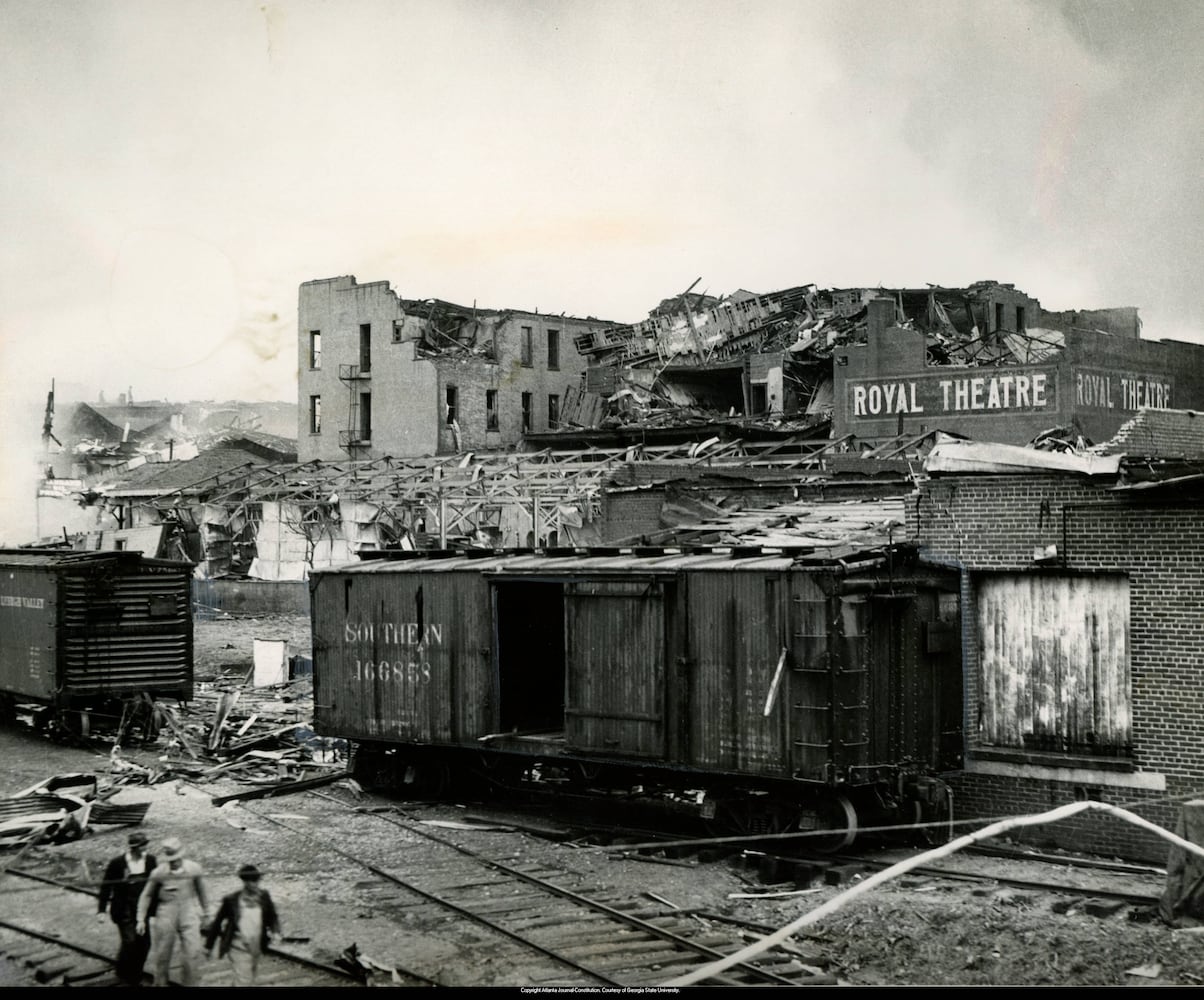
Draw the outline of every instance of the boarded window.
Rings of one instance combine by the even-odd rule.
[[[1128,636],[1129,614],[1129,582],[1120,576],[1057,576],[1002,574],[985,577],[978,585],[977,599],[981,681],[981,733],[984,744],[1072,754],[1127,755],[1131,737]]]
[[[533,344],[533,338],[532,327],[528,326],[522,326],[520,330],[520,359],[522,365],[528,367],[532,366]]]

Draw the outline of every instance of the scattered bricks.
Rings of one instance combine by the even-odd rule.
[[[1103,918],[1111,916],[1128,905],[1125,901],[1116,900],[1089,899],[1084,904],[1084,912],[1094,917]]]
[[[865,871],[864,866],[853,864],[848,865],[839,865],[828,867],[824,873],[824,882],[829,885],[840,885],[851,880]]]

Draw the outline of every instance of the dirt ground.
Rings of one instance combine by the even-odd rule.
[[[1204,981],[1204,933],[1133,918],[1135,907],[1109,908],[1041,889],[1023,890],[912,873],[866,892],[790,940],[803,959],[850,985],[1050,985],[1067,986],[1198,985]],[[232,808],[214,808],[211,797],[229,792],[230,785],[171,781],[122,789],[115,803],[150,802],[145,827],[154,844],[169,835],[179,836],[212,875],[215,894],[235,889],[237,866],[250,858],[272,873],[269,887],[286,916],[286,933],[305,935],[311,957],[330,962],[353,940],[364,951],[401,959],[423,956],[431,966],[445,970],[443,982],[458,986],[522,986],[523,969],[498,967],[482,959],[486,946],[476,932],[432,933],[409,926],[404,916],[383,913],[357,894],[356,879],[342,872],[338,858],[315,849],[319,831],[383,864],[403,865],[406,835],[350,808],[379,800],[354,796],[354,790],[331,785],[322,796],[302,793]],[[858,884],[817,885],[801,893],[793,884],[763,885],[739,855],[711,863],[674,863],[616,855],[616,851],[533,838],[523,850],[589,874],[635,898],[659,897],[680,908],[694,908],[770,929],[782,927]],[[292,618],[237,619],[197,623],[195,639],[198,682],[249,662],[252,638],[287,639],[295,653],[308,651],[308,622]],[[1102,871],[1036,861],[963,855],[940,862],[950,870],[981,872],[1043,884],[1073,883],[1093,889],[1159,895],[1167,880],[1160,870]],[[6,762],[0,795],[9,794],[53,774],[94,770],[103,777],[109,764],[104,746],[65,746],[24,731],[0,730],[0,750]],[[96,866],[121,847],[124,831],[98,827],[82,840],[46,850]],[[152,746],[124,754],[129,760],[150,763],[163,751]],[[899,861],[915,852],[896,848],[880,860]],[[740,940],[741,927],[730,925],[734,940]],[[447,805],[443,814],[456,816],[456,805]],[[745,944],[758,936],[746,928]]]

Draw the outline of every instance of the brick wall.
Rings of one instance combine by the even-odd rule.
[[[926,482],[907,504],[908,529],[928,556],[963,566],[970,581],[992,570],[1046,572],[1121,572],[1130,580],[1130,686],[1133,750],[1131,772],[1084,770],[1083,758],[1015,764],[1015,774],[977,772],[978,655],[972,585],[963,594],[968,756],[966,772],[952,779],[960,819],[1039,811],[1083,797],[1113,802],[1172,829],[1178,813],[1177,799],[1204,791],[1204,622],[1199,597],[1204,587],[1204,503],[1193,499],[1163,501],[1145,493],[1109,493],[1112,482],[1095,483],[1079,477],[1039,475],[945,476]],[[1164,860],[1166,844],[1133,827],[1092,814],[1040,834],[1067,847]],[[1057,545],[1058,564],[1043,569],[1034,565],[1034,550]],[[1077,767],[1074,778],[1061,778],[1058,764]]]

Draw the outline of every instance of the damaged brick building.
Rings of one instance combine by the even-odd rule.
[[[438,455],[485,450],[602,447],[707,440],[825,439],[839,443],[836,450],[865,452],[941,431],[1020,444],[1051,432],[1090,444],[1107,440],[1129,416],[1143,408],[1204,408],[1204,346],[1141,339],[1141,322],[1134,307],[1053,312],[1011,285],[986,280],[967,287],[821,289],[812,283],[761,294],[743,290],[719,297],[690,289],[661,301],[644,320],[629,324],[513,310],[498,311],[399,298],[385,281],[359,285],[352,276],[305,282],[299,296],[299,455],[302,460]]]
[[[579,385],[586,362],[573,347],[574,340],[610,326],[604,321],[524,311],[464,307],[435,299],[418,301],[399,298],[387,281],[359,284],[352,275],[306,282],[300,286],[298,311],[299,359],[298,455],[301,461],[452,454],[468,450],[507,450],[519,446],[524,434],[557,428],[567,388]]]
[[[1198,597],[1204,582],[1204,417],[1192,411],[1144,411],[1123,428],[1103,455],[1054,455],[1028,448],[963,441],[939,442],[924,462],[928,476],[907,501],[907,533],[931,562],[960,570],[965,753],[962,769],[949,777],[961,819],[1040,811],[1078,798],[1113,802],[1172,829],[1182,800],[1198,795],[1204,770],[1204,703],[1200,680],[1204,635]],[[1034,842],[1155,861],[1165,859],[1165,843],[1127,823],[1095,816],[1025,833]]]

